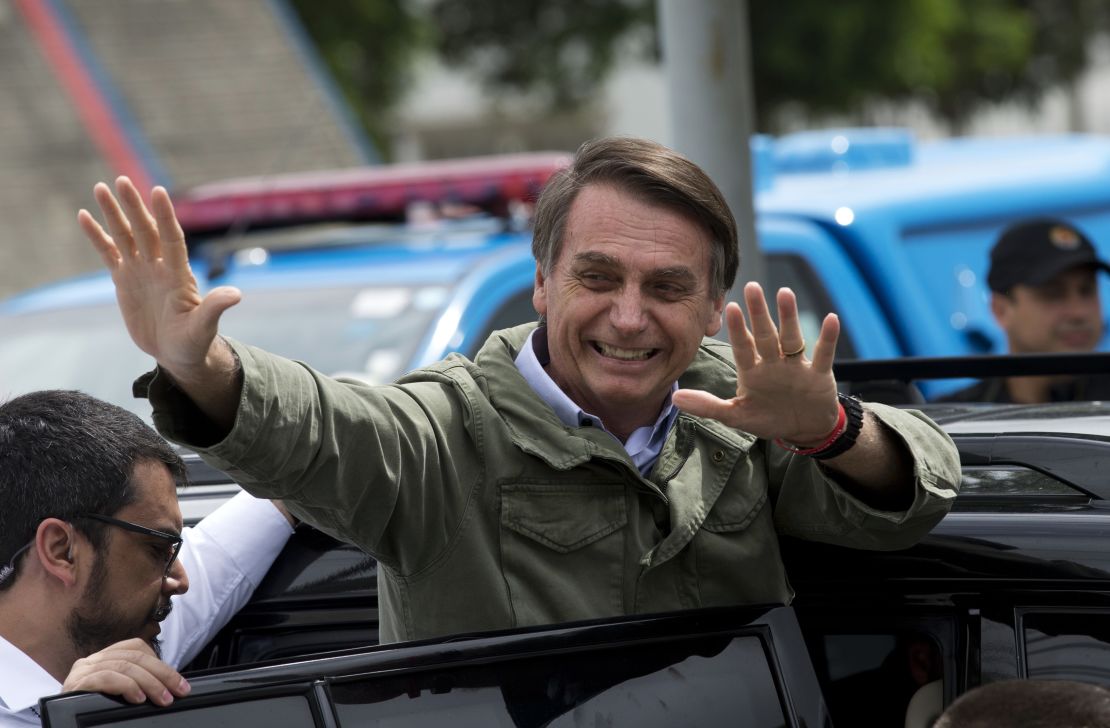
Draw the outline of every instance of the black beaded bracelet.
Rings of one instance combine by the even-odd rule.
[[[842,434],[831,444],[826,448],[808,457],[818,460],[825,460],[841,455],[853,446],[862,428],[864,413],[862,405],[859,399],[838,392],[838,398],[846,413],[846,426]]]

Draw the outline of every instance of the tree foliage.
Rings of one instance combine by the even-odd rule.
[[[1013,99],[1035,102],[1050,88],[1071,83],[1086,69],[1091,38],[1110,27],[1110,3],[1100,0],[863,0],[748,0],[756,111],[760,130],[773,132],[780,110],[792,109],[808,116],[858,113],[874,102],[922,102],[959,132],[973,114],[987,103]],[[384,116],[405,86],[409,60],[422,48],[433,45],[447,64],[473,71],[493,95],[531,94],[564,111],[591,100],[615,63],[632,47],[657,54],[655,0],[363,0],[293,0],[326,59],[376,137],[380,139]]]
[[[438,50],[449,65],[463,65],[479,75],[493,91],[505,93],[533,93],[545,98],[552,107],[564,107],[588,101],[611,69],[630,34],[638,33],[652,41],[646,45],[654,51],[655,1],[650,0],[487,0],[480,2],[465,0],[433,0],[430,13],[437,32]]]
[[[873,101],[922,101],[958,131],[983,104],[1017,98],[1033,102],[1052,86],[1073,81],[1088,64],[1088,45],[1095,32],[1110,27],[1108,3],[1098,0],[855,0],[748,0],[755,102],[760,130],[773,131],[777,112],[789,106],[810,115],[857,112]],[[556,105],[589,100],[611,66],[621,38],[648,27],[654,33],[656,0],[567,0],[558,4],[543,0],[435,0],[432,4],[441,51],[447,59],[475,69],[493,92],[541,91]]]
[[[388,149],[389,113],[405,91],[410,80],[413,59],[430,46],[426,17],[408,0],[289,0],[347,100],[379,148]]]
[[[921,101],[959,132],[973,113],[988,103],[1010,100],[1037,101],[1048,89],[1073,82],[1089,63],[1088,49],[1095,34],[1108,27],[1106,5],[1098,0],[906,0],[894,3],[843,0],[833,6],[819,0],[793,0],[789,3],[750,0],[756,99],[763,120],[786,104],[801,104],[809,114],[856,111],[872,101]]]

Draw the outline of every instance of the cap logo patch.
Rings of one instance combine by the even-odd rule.
[[[1080,245],[1080,239],[1076,232],[1068,227],[1060,226],[1053,226],[1049,231],[1049,238],[1051,243],[1057,248],[1063,250],[1076,250]]]

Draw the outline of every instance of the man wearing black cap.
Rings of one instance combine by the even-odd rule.
[[[1070,223],[1056,219],[1035,219],[1017,223],[1004,231],[991,252],[991,263],[987,281],[991,291],[991,311],[1006,334],[1010,353],[1045,353],[1088,352],[1095,349],[1103,335],[1103,321],[1096,274],[1100,270],[1110,272],[1110,265],[1100,259],[1088,238]],[[1110,375],[1072,377],[1033,376],[989,379],[940,400],[1028,403],[1110,398]]]

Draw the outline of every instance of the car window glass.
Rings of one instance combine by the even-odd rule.
[[[145,711],[141,717],[120,720],[98,721],[92,715],[81,725],[98,726],[128,726],[136,728],[170,728],[204,726],[265,726],[269,728],[303,728],[316,725],[306,696],[283,696],[271,698],[241,701],[167,712],[153,712]]]
[[[538,315],[533,305],[533,290],[529,288],[515,294],[500,305],[486,325],[474,339],[472,351],[466,353],[472,357],[493,331],[512,327],[521,324],[538,320]]]
[[[131,393],[132,378],[152,368],[155,362],[132,343],[114,303],[110,306],[92,307],[6,317],[0,317],[0,397],[9,397],[37,390],[58,388],[77,389],[131,410],[150,422],[151,410],[148,400],[135,398]]]
[[[1081,493],[1051,476],[1028,468],[991,466],[987,467],[964,466],[960,493],[961,497],[970,496],[1029,496],[1033,497],[1054,496],[1075,496]]]
[[[449,724],[453,726],[608,726],[741,725],[757,728],[786,725],[786,719],[762,640],[755,637],[715,638],[564,654],[333,684],[331,692],[341,723],[376,728],[422,728]]]
[[[829,633],[809,636],[810,648],[824,689],[829,710],[836,725],[902,725],[910,702],[919,689],[934,681],[943,679],[943,653],[938,639],[926,632],[913,629],[885,632]]]
[[[304,361],[323,373],[355,376],[376,384],[389,383],[406,371],[417,348],[426,336],[433,319],[439,312],[438,304],[443,295],[433,296],[428,291],[440,291],[440,287],[400,287],[334,286],[323,289],[254,290],[238,305],[229,310],[221,320],[221,331],[229,336],[288,358]]]
[[[1052,613],[1031,612],[1024,615],[1022,621],[1025,650],[1026,673],[1029,678],[1044,679],[1075,680],[1105,684],[1110,682],[1110,615],[1092,612]]]
[[[438,312],[437,287],[414,288],[408,296],[396,287],[381,291],[360,285],[319,289],[253,291],[221,318],[221,332],[235,339],[308,364],[326,374],[354,376],[375,383],[388,383],[405,373]],[[131,410],[149,422],[152,412],[147,400],[132,396],[132,379],[153,368],[154,362],[131,342],[114,304],[0,318],[0,395],[7,397],[41,389],[60,388],[77,389]]]

